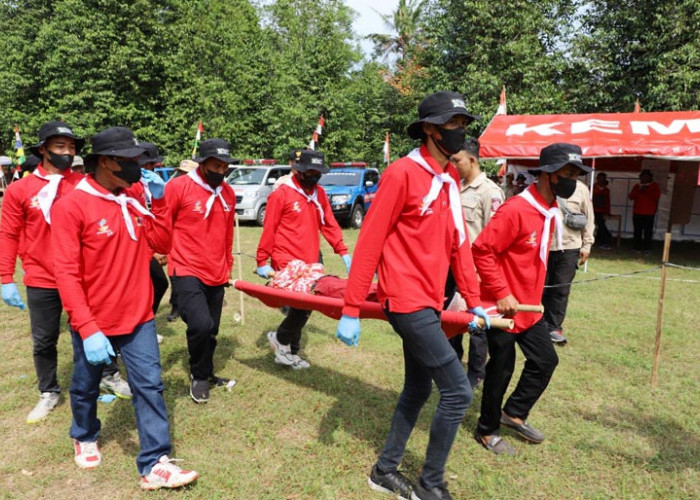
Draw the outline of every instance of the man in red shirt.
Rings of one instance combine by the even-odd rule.
[[[610,191],[608,187],[607,174],[603,172],[599,172],[596,177],[596,181],[593,187],[592,202],[594,209],[594,218],[596,234],[595,238],[602,249],[609,249],[612,241],[612,236],[606,225],[605,216],[610,214]]]
[[[208,403],[210,386],[222,386],[228,384],[229,380],[215,375],[213,361],[224,298],[224,288],[229,282],[233,265],[232,249],[236,200],[234,190],[223,180],[229,165],[235,161],[231,156],[228,141],[216,138],[203,141],[200,146],[200,157],[193,160],[198,163],[197,169],[185,175],[176,178],[166,184],[166,200],[172,213],[173,235],[172,249],[168,256],[168,268],[173,292],[177,297],[177,310],[187,325],[187,340],[190,370],[190,397],[197,403]]]
[[[555,197],[568,198],[575,192],[578,174],[592,170],[581,162],[581,149],[574,144],[557,143],[543,148],[540,154],[539,167],[529,171],[539,178],[522,193],[510,198],[501,206],[475,241],[472,247],[475,262],[481,281],[481,297],[484,301],[495,302],[499,313],[514,317],[515,325],[512,330],[490,329],[487,333],[490,357],[486,367],[481,407],[481,414],[475,433],[476,441],[494,453],[516,454],[515,449],[498,435],[501,423],[515,430],[521,436],[532,443],[540,443],[544,438],[541,432],[529,426],[526,420],[532,408],[546,388],[559,361],[550,338],[549,328],[541,313],[516,312],[517,304],[539,304],[544,288],[552,231],[557,226],[558,244],[555,248],[561,248],[562,218]],[[503,399],[515,367],[516,342],[527,359],[517,386],[501,411]]]
[[[653,233],[654,220],[661,194],[659,185],[653,181],[653,176],[651,170],[647,169],[643,169],[639,176],[640,182],[634,185],[629,195],[629,199],[634,201],[633,206],[633,224],[634,228],[633,241],[633,248],[638,252],[650,253]]]
[[[351,258],[343,241],[342,232],[336,220],[324,189],[317,185],[322,173],[327,172],[323,153],[312,150],[295,150],[291,165],[291,175],[269,196],[264,225],[256,256],[258,275],[265,278],[284,268],[293,260],[301,260],[308,264],[318,262],[320,253],[320,232],[343,261],[348,272],[351,264]],[[309,362],[298,355],[302,331],[310,316],[310,311],[290,308],[276,331],[268,332],[267,337],[275,356],[275,362],[296,369],[310,368]]]
[[[376,271],[378,275],[378,296],[388,320],[402,340],[405,368],[404,387],[396,407],[386,444],[370,473],[369,485],[374,490],[416,500],[452,498],[444,481],[445,464],[461,421],[472,399],[472,391],[463,367],[441,328],[440,318],[448,269],[452,270],[458,289],[471,311],[489,321],[481,305],[477,280],[459,194],[459,174],[448,159],[462,148],[466,135],[465,126],[478,117],[468,113],[461,93],[442,91],[426,97],[419,106],[419,119],[408,127],[409,137],[422,140],[422,146],[390,165],[382,175],[376,196],[362,226],[346,291],[343,315],[338,325],[337,336],[348,345],[357,345],[360,334],[359,311]],[[429,442],[420,480],[414,485],[398,470],[406,445],[422,407],[429,397],[434,380],[440,392],[440,401],[432,422]]]
[[[30,324],[33,346],[33,356],[40,394],[40,401],[27,417],[27,423],[36,423],[46,418],[59,402],[60,392],[57,377],[57,343],[59,335],[62,306],[54,275],[54,253],[51,246],[51,211],[55,201],[71,192],[84,175],[73,172],[70,168],[75,154],[80,151],[85,141],[77,137],[66,123],[52,120],[39,129],[39,143],[30,149],[39,164],[29,175],[11,184],[5,194],[0,225],[0,278],[2,282],[2,297],[6,304],[20,308],[25,308],[13,279],[17,257],[21,258],[29,308]],[[101,386],[124,398],[131,398],[131,393],[127,383],[122,379],[114,364],[110,363],[105,369]]]
[[[111,127],[95,135],[92,140],[92,153],[86,157],[85,164],[95,172],[81,180],[73,192],[59,201],[53,211],[52,245],[55,250],[56,280],[64,306],[70,318],[74,355],[74,370],[70,392],[73,418],[70,434],[74,440],[75,462],[81,468],[91,469],[101,465],[101,454],[96,444],[101,424],[96,414],[99,379],[102,364],[109,362],[115,347],[120,350],[128,371],[141,449],[136,460],[142,489],[174,488],[190,483],[197,478],[197,472],[181,470],[168,457],[171,451],[169,425],[163,395],[160,359],[151,304],[153,292],[148,272],[152,251],[167,253],[171,245],[171,218],[164,198],[164,182],[155,173],[149,173],[149,188],[153,198],[151,214],[132,194],[131,186],[139,182],[141,174],[137,158],[143,151],[129,128]]]

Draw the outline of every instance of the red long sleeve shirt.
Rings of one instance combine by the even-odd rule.
[[[477,280],[468,238],[459,246],[459,236],[450,208],[447,183],[443,185],[438,195],[424,215],[420,215],[423,201],[430,189],[433,176],[410,158],[404,157],[391,164],[382,175],[376,195],[362,227],[355,249],[352,266],[345,295],[343,314],[357,318],[374,275],[378,271],[378,297],[381,304],[393,312],[408,313],[427,308],[442,310],[447,273],[451,266],[460,292],[470,308],[481,305]],[[459,186],[458,172],[451,163],[444,170],[430,155],[424,145],[419,151],[436,174],[448,172]],[[467,229],[462,215],[465,235]]]
[[[655,182],[651,182],[647,184],[642,184],[638,183],[634,185],[629,195],[629,200],[634,200],[633,207],[633,214],[638,215],[655,215],[657,210],[658,202],[661,194],[659,185]]]
[[[258,267],[265,265],[270,257],[273,269],[278,270],[284,268],[290,260],[299,259],[307,263],[318,263],[320,248],[320,232],[338,255],[344,255],[348,253],[342,237],[342,232],[334,216],[325,191],[321,186],[317,186],[317,199],[323,211],[325,224],[321,224],[321,217],[317,206],[289,186],[283,185],[269,195],[265,216],[265,223],[258,247],[256,257]],[[301,189],[296,180],[292,176],[292,182]]]
[[[2,216],[0,223],[0,277],[2,284],[12,283],[17,255],[21,259],[24,272],[24,285],[32,287],[56,289],[53,267],[54,255],[51,244],[51,226],[46,222],[37,198],[39,191],[49,182],[35,175],[31,174],[10,184],[5,192],[2,207]],[[73,190],[75,186],[84,176],[68,169],[63,172],[64,178],[59,184],[54,204]],[[49,174],[41,164],[36,168],[44,176]]]
[[[168,271],[170,276],[193,276],[210,286],[219,286],[228,283],[233,265],[233,256],[232,252],[234,228],[234,218],[236,201],[234,190],[224,182],[221,193],[228,207],[226,210],[218,197],[214,200],[209,216],[205,219],[206,203],[212,193],[197,184],[187,174],[173,179],[166,184],[165,197],[172,214],[173,228],[173,238],[172,249],[168,257]]]
[[[167,204],[162,200],[153,200],[152,211],[156,218],[145,217],[129,205],[129,209],[137,242],[130,237],[118,203],[97,197],[80,190],[75,190],[55,204],[52,213],[52,244],[54,249],[55,274],[59,292],[72,327],[84,339],[99,331],[108,336],[131,334],[138,325],[153,319],[152,307],[153,291],[149,271],[151,252],[168,253],[171,245],[171,220]],[[109,193],[88,175],[89,184],[102,193]],[[131,195],[128,189],[124,194]]]
[[[594,208],[594,212],[597,213],[610,214],[610,189],[606,186],[600,186],[597,182],[593,187],[592,201]]]
[[[486,302],[495,302],[511,294],[522,304],[540,304],[546,276],[546,266],[540,257],[540,245],[543,234],[545,217],[525,200],[522,196],[512,196],[501,206],[472,245],[473,256],[481,281],[481,298]],[[518,333],[530,328],[543,316],[539,313],[518,312],[514,317],[515,325],[511,332]],[[537,202],[547,210],[556,205],[547,203],[533,184],[528,188]]]

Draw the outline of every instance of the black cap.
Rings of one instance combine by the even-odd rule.
[[[44,156],[38,151],[39,147],[43,146],[50,137],[61,136],[74,139],[75,143],[76,153],[79,153],[85,143],[85,139],[76,137],[71,128],[64,121],[51,121],[44,124],[40,129],[38,134],[39,138],[39,143],[29,148],[30,152],[40,158]]]
[[[447,91],[440,91],[425,97],[418,107],[419,119],[408,126],[407,131],[409,136],[414,139],[419,139],[423,137],[422,124],[424,122],[440,125],[447,123],[453,116],[462,115],[467,118],[467,124],[480,118],[480,116],[471,114],[467,111],[463,97],[460,93]]]
[[[92,148],[92,152],[83,159],[86,167],[93,168],[97,165],[97,156],[112,156],[128,158],[135,158],[140,156],[145,150],[139,143],[131,130],[125,127],[111,127],[96,134],[91,140]]]
[[[157,148],[154,144],[147,142],[140,142],[139,145],[145,150],[142,154],[139,159],[139,165],[142,166],[153,163],[157,164],[161,164],[163,161],[163,157],[159,155],[159,152]]]
[[[309,170],[315,170],[326,174],[330,169],[324,165],[324,154],[321,152],[313,150],[300,150],[294,161],[294,168],[300,172],[305,172]]]
[[[568,165],[576,166],[582,173],[591,172],[592,168],[583,164],[582,159],[582,151],[580,147],[574,144],[562,143],[554,143],[542,149],[540,153],[539,163],[539,167],[529,169],[529,172],[541,172],[552,173]]]
[[[222,139],[217,138],[214,138],[203,141],[199,148],[200,156],[194,159],[195,162],[200,163],[204,162],[207,158],[215,158],[230,164],[236,162],[236,160],[230,156],[230,147],[228,142]]]

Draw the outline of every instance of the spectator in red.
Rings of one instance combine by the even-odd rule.
[[[647,169],[643,169],[639,175],[640,182],[634,185],[629,195],[629,199],[634,201],[633,206],[633,225],[634,229],[633,242],[633,247],[635,251],[649,253],[651,249],[655,215],[657,211],[659,199],[661,194],[659,185],[653,181],[653,176],[651,170]]]
[[[607,175],[603,172],[599,172],[596,177],[596,181],[593,187],[592,202],[594,208],[595,238],[601,249],[611,249],[612,236],[606,225],[605,216],[610,214],[610,191],[608,187]]]

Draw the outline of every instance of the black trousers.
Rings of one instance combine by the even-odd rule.
[[[526,359],[518,384],[503,408],[508,415],[526,420],[532,408],[546,388],[558,363],[558,358],[544,320],[540,321],[528,329],[518,334],[509,333],[499,329],[489,329],[487,335],[490,357],[486,367],[486,376],[484,381],[480,416],[477,427],[477,432],[482,435],[498,434],[500,423],[502,402],[514,370],[516,355],[515,344],[518,344]]]
[[[153,310],[154,316],[157,312],[161,301],[169,285],[168,280],[162,267],[155,258],[152,258],[150,264],[150,275],[153,287],[154,294],[153,303]]]
[[[634,230],[633,237],[633,249],[640,251],[649,251],[651,248],[655,215],[641,215],[633,214],[633,226]]]
[[[595,227],[596,231],[595,236],[596,241],[601,245],[610,246],[612,242],[612,235],[608,229],[606,225],[605,214],[598,212],[594,212],[594,219]]]
[[[27,287],[27,298],[33,347],[33,357],[38,383],[39,392],[61,392],[57,379],[57,344],[59,336],[62,307],[60,296],[57,289],[49,288]],[[118,371],[115,363],[103,367],[103,375],[112,375]]]
[[[300,344],[302,333],[302,328],[306,325],[312,311],[290,308],[286,316],[277,329],[277,339],[281,344],[290,346],[292,354],[297,354],[300,349]]]
[[[566,313],[571,288],[570,284],[573,280],[578,266],[577,265],[580,253],[580,249],[568,249],[570,250],[550,251],[548,259],[544,293],[543,292],[542,303],[544,307],[544,318],[550,330],[561,330]]]
[[[172,276],[171,279],[173,291],[177,294],[177,304],[180,315],[187,325],[186,333],[188,346],[190,370],[193,378],[199,380],[206,380],[214,375],[213,357],[216,346],[224,295],[224,285],[210,286],[205,284],[197,278],[192,276]]]

